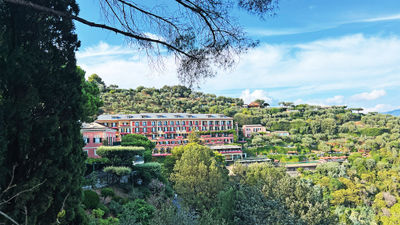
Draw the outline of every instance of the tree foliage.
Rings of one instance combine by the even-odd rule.
[[[21,223],[34,224],[54,224],[60,211],[65,213],[62,222],[73,224],[81,224],[85,222],[80,208],[82,176],[84,171],[84,164],[85,156],[82,151],[83,142],[80,132],[80,121],[85,121],[85,99],[82,89],[82,78],[76,69],[75,51],[79,47],[72,20],[55,15],[49,15],[2,1],[0,5],[0,69],[0,122],[1,126],[0,151],[0,189],[4,190],[11,181],[15,186],[3,195],[4,199],[8,199],[24,190],[29,190],[33,187],[38,187],[19,195],[6,204],[0,206],[0,210]],[[79,10],[74,0],[50,1],[37,0],[33,2],[59,11],[71,14],[77,14]],[[1,216],[0,223],[4,221]]]
[[[205,209],[209,209],[213,204],[218,193],[223,189],[227,179],[227,175],[222,166],[218,164],[213,155],[213,151],[206,147],[194,143],[190,143],[182,148],[185,148],[181,158],[176,163],[174,167],[174,172],[171,176],[171,179],[174,183],[174,189],[187,204],[195,208],[196,210],[201,211]]]
[[[253,0],[249,1],[235,0],[201,1],[179,0],[167,4],[157,1],[144,2],[121,0],[100,0],[101,10],[106,19],[106,24],[96,23],[80,17],[76,13],[52,8],[40,2],[31,2],[23,0],[4,0],[10,3],[17,4],[21,7],[28,7],[44,14],[56,15],[70,20],[72,19],[89,26],[105,29],[127,37],[130,42],[140,49],[145,49],[150,56],[163,56],[162,49],[174,54],[178,67],[177,72],[181,81],[191,86],[203,78],[215,76],[215,68],[225,69],[231,67],[235,62],[240,54],[255,46],[257,42],[249,39],[235,20],[233,11],[238,7],[261,17],[274,11],[277,5],[277,0]]]

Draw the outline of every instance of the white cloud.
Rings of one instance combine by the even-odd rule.
[[[363,112],[365,113],[372,112],[388,112],[393,110],[398,109],[400,108],[400,106],[393,106],[389,104],[378,104],[373,107],[367,108],[369,107],[364,108]]]
[[[269,91],[271,96],[279,99],[298,98],[302,95],[311,95],[322,92],[339,90],[343,89],[352,90],[366,89],[372,86],[383,88],[387,86],[400,86],[400,63],[400,39],[396,37],[366,37],[360,34],[333,39],[324,39],[307,43],[292,45],[270,45],[266,44],[250,51],[247,55],[243,56],[235,71],[228,73],[222,73],[215,78],[208,80],[204,86],[209,90],[234,89],[267,89],[276,88],[278,91]],[[285,87],[287,91],[277,89]]]
[[[317,23],[314,21],[312,23],[300,28],[295,28],[287,27],[275,29],[257,29],[251,28],[246,30],[252,35],[268,37],[271,36],[278,36],[287,35],[300,34],[321,31],[336,28],[346,24],[363,23],[381,22],[384,21],[400,20],[400,14],[391,14],[393,15],[388,15],[373,17],[358,19],[338,21],[333,22]],[[316,7],[312,6],[308,6],[309,10],[312,10]]]
[[[385,21],[396,20],[400,20],[400,14],[396,14],[392,15],[388,15],[379,17],[374,17],[370,18],[357,21],[355,22],[376,22]]]
[[[145,55],[129,47],[113,46],[101,41],[98,45],[85,49],[77,53],[78,64],[86,71],[87,76],[94,73],[98,74],[103,79],[107,85],[116,84],[122,88],[135,88],[138,86],[155,87],[159,88],[165,85],[174,85],[179,84],[176,74],[176,68],[174,59],[172,57],[160,58],[149,58]]]
[[[258,99],[264,100],[265,101],[269,103],[271,103],[272,99],[269,97],[268,97],[266,92],[262,90],[254,90],[252,93],[249,89],[245,89],[247,90],[242,91],[240,98],[243,99],[244,103],[248,104]]]
[[[384,90],[374,90],[370,92],[365,92],[354,95],[351,97],[354,101],[355,100],[374,100],[386,95],[386,91]]]
[[[340,95],[336,95],[338,96],[335,96],[331,98],[326,99],[326,102],[329,104],[342,104],[344,100],[344,96]]]
[[[299,44],[274,45],[264,44],[243,55],[233,71],[222,71],[217,76],[206,81],[201,86],[203,91],[211,93],[225,93],[229,90],[237,90],[236,94],[231,94],[234,98],[243,95],[247,102],[260,98],[272,99],[282,101],[291,101],[302,98],[305,102],[323,105],[348,103],[344,100],[377,99],[385,95],[385,90],[396,90],[400,85],[400,40],[398,36],[384,37],[365,36],[360,34],[335,38],[325,39]],[[99,45],[90,48],[84,49],[77,53],[78,64],[86,70],[88,75],[95,73],[101,76],[107,84],[116,84],[124,88],[134,88],[140,85],[154,87],[179,84],[176,74],[176,66],[174,57],[168,57],[164,59],[164,67],[157,69],[149,67],[149,64],[157,68],[158,64],[151,64],[145,55],[131,48],[100,43]],[[352,98],[349,93],[353,93],[359,90],[368,90],[373,86],[376,90],[367,93],[361,93]],[[335,97],[317,100],[321,93],[329,93]],[[249,88],[248,94],[240,92]],[[268,90],[268,95],[261,92],[261,90]],[[379,102],[372,102],[368,104],[376,104]]]
[[[105,42],[101,42],[97,45],[92,47],[89,47],[77,52],[76,57],[79,59],[81,59],[93,57],[106,56],[110,57],[111,56],[119,56],[123,55],[134,54],[138,52],[128,48],[124,48],[121,46],[111,46]]]

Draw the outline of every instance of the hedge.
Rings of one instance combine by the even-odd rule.
[[[139,164],[134,166],[134,170],[137,171],[137,176],[139,176],[143,181],[146,184],[150,183],[152,179],[158,179],[163,182],[166,181],[164,177],[162,175],[162,168],[160,163],[155,162],[151,162],[149,163]]]
[[[96,151],[99,156],[109,159],[112,165],[117,166],[127,166],[131,165],[134,160],[136,155],[141,155],[145,152],[145,148],[143,147],[131,146],[101,146]]]
[[[102,170],[105,172],[116,174],[116,175],[121,176],[130,174],[132,170],[130,169],[132,168],[126,167],[125,167],[110,166],[106,167]]]
[[[92,209],[97,208],[98,205],[100,200],[99,201],[99,197],[96,192],[95,192],[91,190],[85,190],[84,192],[84,196],[83,203],[86,207],[88,209]]]

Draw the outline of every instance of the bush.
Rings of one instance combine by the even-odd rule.
[[[101,195],[104,199],[108,197],[114,197],[115,194],[112,188],[103,188],[101,191]]]
[[[387,132],[389,132],[389,130],[385,128],[363,128],[365,129],[361,129],[360,132],[362,135],[369,136],[373,136],[375,137]]]
[[[87,209],[96,209],[99,204],[99,197],[96,192],[95,192],[91,190],[85,190],[84,192],[84,196],[83,203]]]
[[[122,214],[122,206],[119,202],[112,200],[108,205],[108,207],[110,211],[112,214],[112,215],[116,216],[120,214],[121,212]]]
[[[145,149],[144,147],[128,146],[100,146],[96,151],[99,156],[109,159],[111,164],[116,166],[127,165],[131,165],[134,160],[136,155],[141,155],[144,153]]]
[[[106,216],[109,215],[110,211],[108,207],[107,207],[103,204],[99,203],[99,206],[98,204],[97,208],[102,210]]]
[[[127,167],[122,167],[108,166],[103,169],[104,172],[112,173],[118,176],[120,176],[127,175],[131,173],[131,168]]]
[[[162,176],[162,168],[160,163],[155,162],[151,162],[149,163],[139,164],[134,166],[134,170],[137,171],[137,176],[142,179],[144,184],[146,185],[150,183],[153,179],[157,179],[164,183],[166,182],[166,180],[164,176]]]
[[[155,208],[142,199],[136,199],[135,201],[131,202],[128,203],[123,206],[123,211],[120,217],[121,219],[121,224],[132,224],[136,223],[145,224],[150,224],[150,220],[154,217]]]

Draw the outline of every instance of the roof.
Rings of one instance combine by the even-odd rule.
[[[210,146],[210,149],[215,150],[219,150],[234,149],[240,149],[241,151],[242,147],[241,146],[235,145],[217,145],[215,146]]]
[[[82,123],[81,129],[84,130],[98,130],[111,131],[115,131],[115,130],[94,122],[90,123]]]
[[[260,103],[256,102],[250,102],[252,103],[248,104],[248,106],[255,107],[259,107],[260,105]]]
[[[105,114],[101,115],[96,119],[99,120],[124,120],[143,119],[231,119],[233,118],[220,114],[199,114],[179,113],[143,113],[139,114]]]
[[[243,125],[243,127],[265,127],[260,124],[252,124],[250,125]]]

